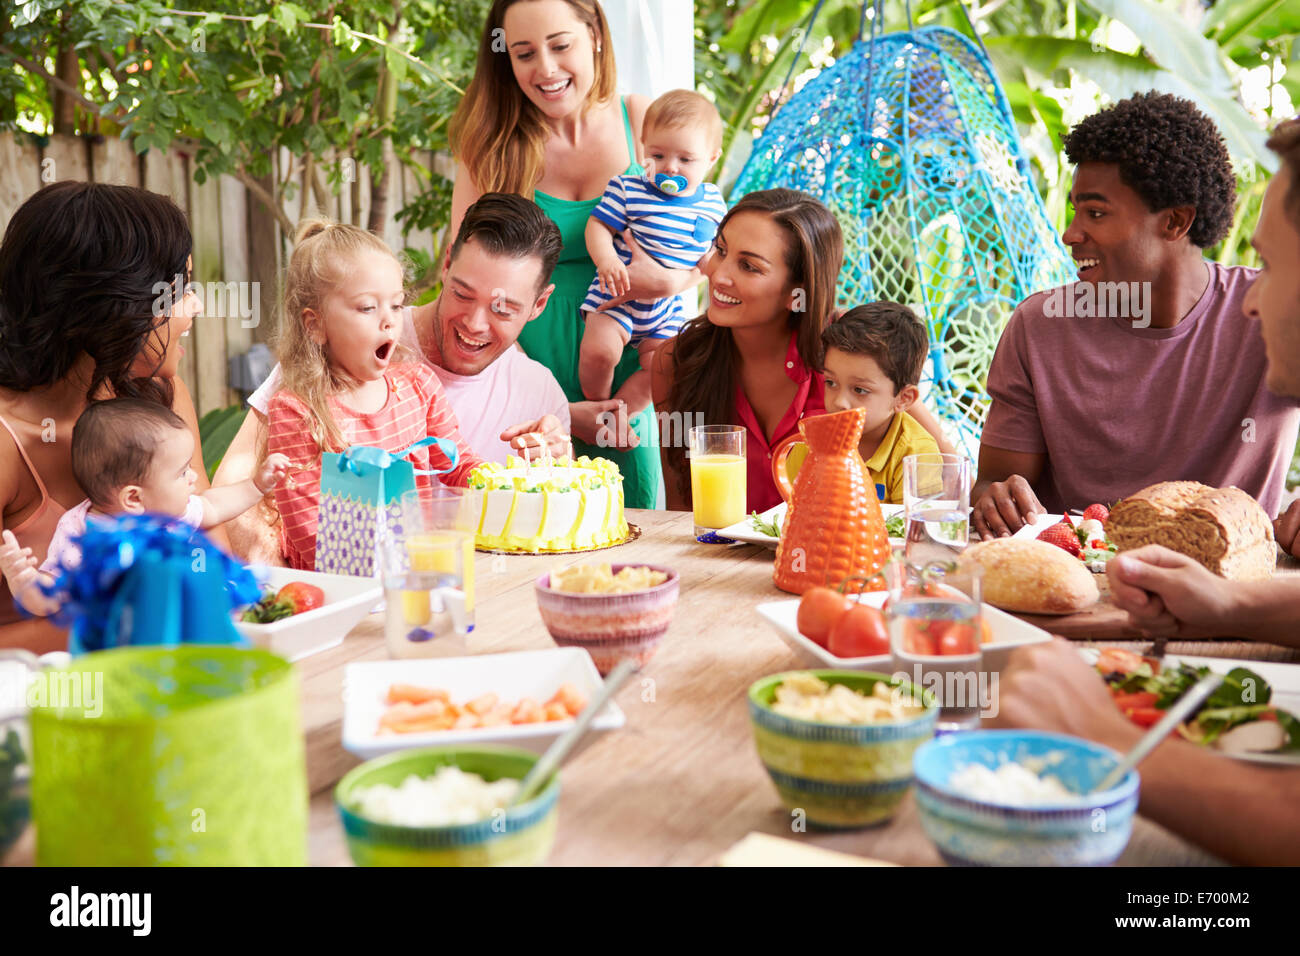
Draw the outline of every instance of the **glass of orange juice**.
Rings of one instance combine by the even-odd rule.
[[[728,541],[717,536],[717,530],[742,521],[746,514],[747,490],[746,479],[745,430],[743,426],[723,425],[704,425],[691,428],[688,436],[695,537],[704,542]]]
[[[474,540],[479,514],[480,494],[470,489],[436,486],[407,492],[401,499],[401,527],[381,541],[380,552],[387,608],[385,634],[391,657],[418,657],[464,652],[463,639],[475,627]]]

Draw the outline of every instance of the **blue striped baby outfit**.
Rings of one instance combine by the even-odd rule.
[[[721,220],[726,214],[726,205],[716,185],[704,182],[690,196],[670,195],[662,192],[640,176],[622,175],[611,179],[592,216],[614,230],[614,247],[623,263],[630,263],[631,255],[620,233],[629,228],[637,243],[665,268],[692,269],[709,249]],[[637,344],[646,338],[667,339],[676,335],[685,319],[680,295],[662,299],[645,301],[631,300],[606,311],[630,334],[630,344]],[[613,296],[601,292],[598,276],[592,283],[582,306],[582,311],[593,311]]]

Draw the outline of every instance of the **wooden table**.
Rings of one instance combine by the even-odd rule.
[[[792,822],[755,754],[744,691],[756,678],[798,665],[795,656],[753,610],[757,603],[790,597],[772,586],[772,552],[753,545],[700,545],[692,539],[689,513],[629,511],[629,520],[643,528],[640,540],[594,558],[669,564],[681,574],[680,598],[672,628],[638,680],[631,681],[615,698],[628,717],[625,729],[603,736],[563,768],[559,834],[549,863],[560,865],[707,865],[751,830],[805,840],[822,847],[909,865],[938,865],[940,858],[922,830],[910,795],[895,818],[881,827],[845,833],[791,833]],[[359,761],[341,748],[342,665],[353,661],[386,659],[378,614],[356,628],[341,646],[300,662],[312,800],[310,854],[314,865],[348,865],[349,859],[332,800],[332,784]],[[477,628],[467,641],[470,654],[551,647],[552,643],[540,620],[532,589],[535,576],[571,558],[479,555],[476,564],[478,597]],[[1138,865],[1199,865],[1215,861],[1144,818],[1139,819],[1122,863]],[[1168,652],[1228,657],[1222,644],[1174,641]],[[1276,657],[1277,648],[1237,643],[1235,651]]]

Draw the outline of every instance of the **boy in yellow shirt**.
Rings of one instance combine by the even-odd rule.
[[[882,503],[903,504],[903,458],[913,454],[937,454],[939,450],[934,438],[905,410],[917,400],[919,381],[929,347],[926,328],[908,307],[893,302],[876,302],[854,308],[826,327],[821,336],[825,354],[822,371],[825,383],[825,406],[828,413],[863,407],[867,415],[858,450]],[[786,465],[792,477],[808,453],[802,442],[792,449]]]

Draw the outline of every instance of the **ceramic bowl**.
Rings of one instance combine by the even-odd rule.
[[[668,574],[667,581],[646,590],[616,594],[597,594],[562,592],[550,588],[550,573],[537,577],[535,586],[538,608],[545,626],[557,645],[581,647],[588,651],[601,675],[607,674],[623,659],[633,657],[643,664],[651,658],[670,625],[679,594],[679,578],[677,572],[667,567],[641,563],[611,564],[611,571],[616,574],[624,567],[645,567]]]
[[[794,719],[771,710],[777,688],[792,672],[768,676],[752,684],[747,695],[757,751],[785,806],[792,811],[804,811],[808,823],[827,828],[854,828],[880,823],[890,818],[913,784],[912,758],[918,747],[933,736],[938,712],[932,693],[924,692],[925,712],[904,721],[866,725],[833,724]],[[841,684],[868,694],[877,682],[892,682],[885,674],[855,671],[813,670],[808,672],[829,683]],[[903,681],[902,687],[910,691],[913,686]]]
[[[1041,732],[996,730],[952,734],[927,743],[915,753],[916,797],[923,829],[947,862],[958,865],[1052,866],[1108,865],[1118,859],[1129,839],[1138,800],[1139,776],[1131,770],[1115,788],[1087,794],[1117,763],[1121,756],[1108,748],[1076,737]],[[994,769],[1009,760],[1030,766],[1043,776],[1055,775],[1068,790],[1087,795],[1059,803],[1018,806],[974,798],[954,790],[948,783],[954,772],[974,762]]]
[[[506,777],[522,779],[540,755],[510,748],[481,746],[430,748],[387,755],[367,762],[346,774],[336,788],[335,797],[351,857],[358,866],[484,866],[535,865],[544,862],[552,847],[558,822],[559,777],[555,774],[536,797],[516,808],[478,823],[438,827],[411,827],[376,822],[362,817],[356,809],[356,791],[379,783],[397,786],[411,774],[424,778],[433,775],[440,766],[453,765],[491,782]]]

